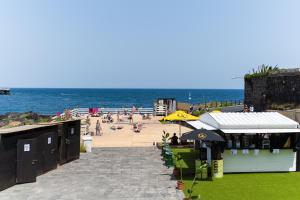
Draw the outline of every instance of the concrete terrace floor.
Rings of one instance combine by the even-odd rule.
[[[171,179],[172,170],[165,167],[160,157],[160,151],[151,147],[145,148],[101,148],[93,149],[93,153],[82,154],[80,159],[61,166],[57,169],[40,176],[37,178],[37,182],[17,185],[0,192],[0,200],[93,200],[99,199],[118,200],[170,200],[183,200],[183,193],[175,189],[176,185],[176,181]]]

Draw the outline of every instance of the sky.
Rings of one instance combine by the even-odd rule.
[[[300,0],[253,0],[249,1],[237,0],[125,0],[48,0],[6,1],[0,0],[0,87],[75,88],[209,88],[239,89],[244,87],[242,78],[231,79],[235,77],[241,77],[252,69],[262,64],[275,65],[286,68],[300,67],[300,28],[299,24],[300,14]]]

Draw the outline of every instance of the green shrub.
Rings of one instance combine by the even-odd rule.
[[[266,65],[262,64],[264,65],[258,66],[257,70],[253,69],[251,70],[253,71],[246,74],[245,73],[245,77],[244,75],[245,80],[251,80],[253,78],[263,77],[268,75],[269,74],[273,72],[277,72],[279,71],[279,67],[278,69],[277,65],[274,67],[267,65]]]
[[[283,110],[294,109],[300,106],[297,105],[292,103],[283,103],[281,104],[273,103],[267,107],[270,109],[275,110]]]
[[[211,111],[221,111],[221,108],[217,107],[219,108],[215,108]]]
[[[206,112],[203,110],[194,110],[192,113],[192,115],[198,117]]]

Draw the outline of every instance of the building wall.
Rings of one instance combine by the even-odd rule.
[[[260,150],[259,155],[254,155],[254,150],[249,150],[249,154],[247,155],[242,154],[242,150],[238,150],[238,154],[235,156],[231,155],[231,150],[225,150],[222,155],[224,162],[224,173],[247,172],[281,172],[296,171],[296,153],[291,149],[281,149],[279,154],[273,154],[268,150]]]
[[[277,105],[289,104],[298,107],[300,104],[300,72],[295,72],[293,73],[287,73],[273,74],[266,76],[253,78],[249,80],[245,80],[245,92],[244,94],[245,104],[250,105],[254,105],[255,111],[260,111],[271,108],[272,106]]]
[[[263,106],[264,100],[263,94],[265,94],[267,90],[267,85],[266,78],[264,77],[259,77],[257,78],[253,78],[250,80],[245,80],[245,81],[244,100],[246,105],[253,105],[255,109],[255,111],[258,111],[263,110]]]

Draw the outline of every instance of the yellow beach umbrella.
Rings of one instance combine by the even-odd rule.
[[[181,124],[180,122],[183,121],[194,121],[199,119],[199,117],[194,116],[187,113],[183,111],[179,110],[179,111],[174,112],[161,119],[160,121],[170,121],[177,122],[175,121],[179,122],[179,128],[180,135],[181,137]]]
[[[200,118],[195,116],[194,116],[187,113],[183,111],[179,110],[179,111],[174,112],[161,119],[160,121],[190,121],[197,120]]]

